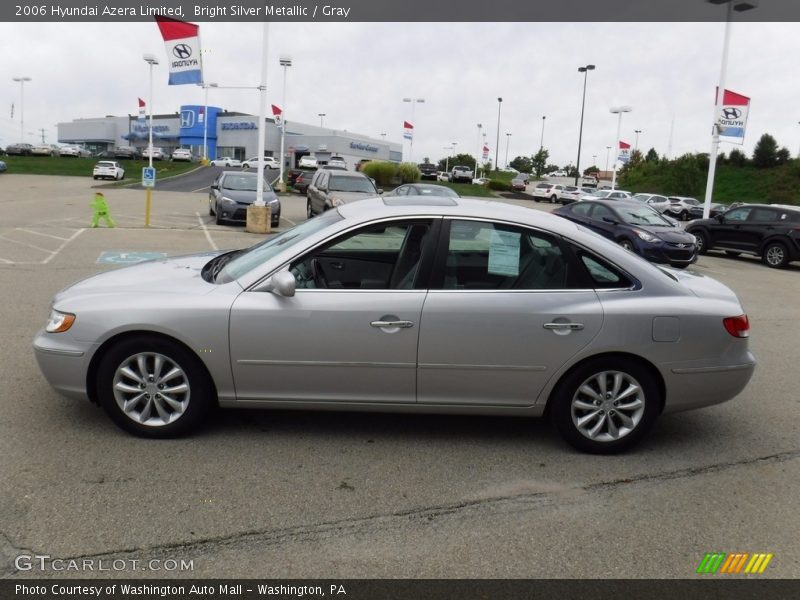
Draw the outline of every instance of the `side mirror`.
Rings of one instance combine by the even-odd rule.
[[[260,286],[255,290],[260,291],[268,291],[283,297],[291,297],[295,296],[296,282],[294,275],[289,271],[281,271],[273,275],[269,278]]]
[[[210,187],[211,190],[217,190],[219,189],[219,185],[217,184],[212,184]]]
[[[381,195],[385,192],[384,191],[382,188],[377,188],[379,189],[377,190],[379,195]]]

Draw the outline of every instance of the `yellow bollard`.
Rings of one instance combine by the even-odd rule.
[[[271,209],[267,206],[250,205],[247,209],[246,216],[246,232],[253,233],[268,234],[271,230]]]

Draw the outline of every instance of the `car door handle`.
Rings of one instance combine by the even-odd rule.
[[[543,324],[543,328],[551,330],[580,330],[584,329],[584,324],[580,323],[570,323],[552,322]]]
[[[398,321],[373,321],[369,324],[373,327],[380,328],[409,328],[413,327],[413,322],[409,321],[402,320]]]
[[[343,270],[344,268],[344,264],[340,262],[333,262],[329,263],[331,268],[337,270]]]

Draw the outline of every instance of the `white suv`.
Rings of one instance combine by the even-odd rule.
[[[256,156],[243,161],[241,165],[242,169],[257,168],[258,166],[258,157]],[[279,169],[280,166],[277,160],[273,157],[264,157],[263,161],[266,168],[275,169]]]
[[[535,201],[544,200],[548,200],[552,203],[555,203],[559,201],[564,190],[565,185],[540,182],[533,188],[533,196]]]
[[[171,159],[173,161],[191,161],[193,157],[192,158],[191,150],[183,148],[177,148],[172,152]]]

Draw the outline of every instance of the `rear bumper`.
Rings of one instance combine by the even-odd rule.
[[[755,357],[748,351],[744,361],[737,364],[704,367],[672,368],[665,374],[667,394],[664,410],[665,413],[695,409],[725,402],[734,398],[746,387],[754,372],[756,364]]]

